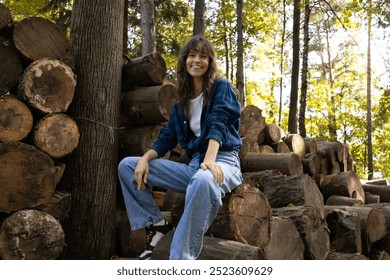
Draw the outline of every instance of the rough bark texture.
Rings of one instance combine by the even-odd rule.
[[[44,58],[60,60],[67,56],[70,45],[65,33],[54,23],[47,19],[36,17],[30,17],[24,19],[17,23],[15,25],[13,32],[13,41],[15,46],[22,55],[24,57],[31,61],[39,60]]]
[[[11,44],[11,43],[7,41],[3,42],[0,41],[0,62],[1,60],[0,67],[0,96],[6,93],[12,89],[18,82],[21,76],[22,72],[22,65],[20,57],[15,48]],[[0,21],[2,20],[0,14]]]
[[[0,3],[0,33],[8,28],[9,28],[12,23],[12,19],[11,14],[9,10],[4,4]]]
[[[173,104],[176,98],[176,87],[172,84],[163,84],[165,85],[141,88],[130,91],[122,92],[121,111],[125,114],[129,116],[130,120],[133,125],[146,125],[159,124],[167,121],[171,112]]]

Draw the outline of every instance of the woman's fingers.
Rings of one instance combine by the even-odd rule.
[[[200,164],[200,166],[203,170],[210,169],[211,173],[212,171],[213,176],[219,186],[220,185],[223,183],[224,177],[223,171],[220,165],[219,165],[214,162],[204,162]]]

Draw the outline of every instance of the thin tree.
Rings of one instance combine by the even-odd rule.
[[[283,25],[281,41],[281,45],[280,62],[280,74],[279,87],[280,91],[279,102],[279,108],[278,123],[280,127],[281,125],[282,105],[283,95],[283,76],[284,70],[283,72],[284,58],[284,48],[285,42],[286,24],[287,20],[286,19],[286,0],[283,0]]]
[[[199,34],[204,35],[205,29],[204,17],[205,11],[205,1],[203,0],[195,0],[194,16],[194,20],[193,35],[197,35]]]
[[[305,120],[307,93],[308,83],[307,79],[308,69],[308,65],[309,43],[309,25],[311,8],[310,7],[310,0],[305,0],[305,5],[304,12],[305,10],[304,21],[304,29],[303,27],[304,33],[303,46],[302,63],[301,84],[300,106],[298,119],[299,125],[299,133],[302,137],[306,138],[306,131]]]
[[[74,2],[71,24],[71,54],[74,59],[77,78],[77,84],[73,101],[69,108],[68,112],[77,122],[80,132],[80,140],[78,149],[65,160],[66,166],[65,173],[60,186],[72,194],[72,202],[69,217],[64,224],[67,247],[64,251],[63,257],[67,259],[109,259],[115,251],[115,220],[118,153],[118,137],[117,132],[120,103],[120,96],[121,74],[123,15],[124,4],[123,0],[115,0],[111,1],[97,0],[92,2],[88,0],[79,0]]]
[[[300,44],[300,13],[301,15],[300,6],[300,0],[294,0],[294,5],[293,28],[293,55],[291,83],[290,104],[289,112],[288,129],[288,133],[297,133],[297,111],[299,79],[300,53],[299,54]]]
[[[236,3],[237,25],[237,57],[236,80],[236,86],[238,90],[240,93],[240,97],[239,101],[242,107],[246,106],[245,105],[245,92],[244,69],[244,57],[243,34],[243,1],[241,0],[237,0]]]
[[[155,7],[154,0],[141,0],[141,19],[142,41],[142,55],[146,55],[156,51],[156,47],[155,12]]]
[[[373,179],[373,163],[372,140],[372,131],[371,108],[371,35],[372,13],[372,1],[368,0],[367,19],[368,23],[367,38],[368,43],[367,52],[367,145],[368,167],[368,180]]]

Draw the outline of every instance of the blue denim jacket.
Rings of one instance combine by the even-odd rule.
[[[208,144],[208,139],[212,138],[216,140],[220,143],[220,151],[239,151],[242,145],[241,139],[239,135],[239,122],[241,109],[234,89],[228,80],[221,78],[214,83],[210,97],[205,107],[203,108],[201,116],[201,134],[197,138],[190,128],[188,119],[176,102],[174,105],[167,125],[161,130],[157,139],[154,143],[151,148],[157,152],[160,158],[167,152],[175,148],[178,143],[185,151],[190,160],[195,153],[200,153],[201,157],[205,154]]]

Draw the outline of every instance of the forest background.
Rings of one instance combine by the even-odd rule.
[[[390,129],[390,4],[388,0],[214,0],[210,1],[198,0],[115,0],[111,1],[99,0],[0,0],[11,12],[14,22],[32,16],[41,16],[51,20],[67,33],[71,41],[71,51],[74,55],[78,80],[75,98],[69,113],[83,119],[91,119],[103,126],[90,128],[93,124],[79,123],[82,132],[79,149],[69,161],[66,172],[74,171],[72,177],[65,175],[64,184],[71,186],[73,199],[73,218],[67,234],[71,258],[108,258],[113,250],[113,229],[107,230],[114,214],[116,160],[113,156],[117,139],[105,130],[108,126],[115,128],[118,124],[114,121],[119,113],[119,99],[112,91],[120,91],[120,61],[123,54],[131,58],[139,57],[149,50],[156,50],[167,62],[167,78],[174,81],[177,58],[181,46],[192,34],[203,33],[216,47],[222,72],[244,94],[243,105],[255,105],[263,111],[267,123],[278,123],[285,131],[321,141],[339,141],[347,144],[354,159],[359,177],[363,179],[379,178],[390,178],[390,139],[387,134]],[[87,172],[82,167],[94,168],[90,162],[108,162],[107,166]],[[91,234],[104,237],[99,240],[89,238]],[[147,7],[148,17],[141,17]],[[102,194],[91,198],[91,193]],[[88,217],[79,213],[90,212]]]

